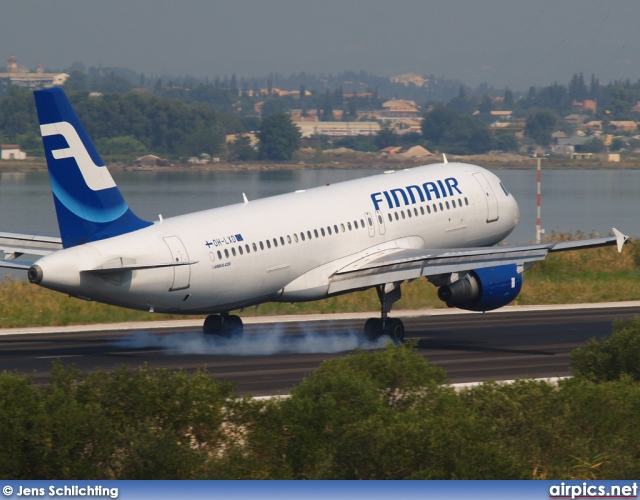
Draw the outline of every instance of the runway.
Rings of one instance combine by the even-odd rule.
[[[156,329],[152,323],[126,330],[72,331],[68,328],[58,332],[16,334],[3,330],[0,335],[0,369],[30,374],[36,383],[44,382],[49,378],[51,362],[56,359],[76,365],[81,371],[110,370],[119,365],[140,366],[145,363],[154,367],[191,370],[205,368],[218,379],[234,381],[237,393],[257,395],[285,394],[325,360],[346,355],[353,347],[374,348],[355,332],[362,330],[363,319],[333,319],[316,321],[258,322],[245,325],[245,337],[237,344],[206,343],[194,322],[188,326]],[[504,312],[469,314],[457,312],[403,318],[409,339],[418,339],[418,353],[444,369],[452,383],[491,380],[569,376],[570,350],[583,346],[588,339],[611,334],[612,320],[640,316],[640,303],[622,307],[552,308],[540,310],[510,308]]]

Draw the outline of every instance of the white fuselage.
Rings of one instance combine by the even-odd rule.
[[[330,280],[336,271],[368,254],[384,248],[462,248],[494,245],[507,236],[517,224],[519,213],[517,203],[492,173],[475,165],[446,163],[408,169],[166,219],[146,228],[119,236],[62,250],[44,257],[37,262],[43,272],[42,286],[80,297],[130,308],[185,314],[222,312],[267,301],[303,301],[320,299],[331,295]],[[116,265],[128,266],[165,265],[178,262],[191,264],[97,274],[89,271]]]

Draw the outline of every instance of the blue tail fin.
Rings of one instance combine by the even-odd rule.
[[[63,91],[57,88],[34,91],[37,110],[63,246],[66,248],[131,232],[151,225],[151,223],[138,218],[129,208],[104,164]]]

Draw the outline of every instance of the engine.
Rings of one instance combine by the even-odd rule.
[[[438,297],[449,306],[472,311],[489,311],[505,306],[517,297],[521,289],[522,283],[522,275],[518,270],[518,266],[514,264],[474,270],[468,273],[460,279],[448,285],[443,286],[438,289]]]

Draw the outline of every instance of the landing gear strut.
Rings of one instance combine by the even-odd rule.
[[[381,306],[381,318],[369,318],[366,322],[364,328],[364,334],[370,340],[377,340],[380,336],[385,335],[390,336],[395,343],[402,343],[405,335],[405,331],[403,323],[400,319],[387,317],[393,304],[400,299],[401,295],[400,283],[393,283],[385,285],[377,285],[376,290]]]
[[[205,320],[203,327],[203,333],[207,335],[212,335],[217,337],[230,339],[231,338],[241,337],[243,333],[243,324],[241,318],[236,315],[230,315],[227,313],[219,315],[209,315]]]

